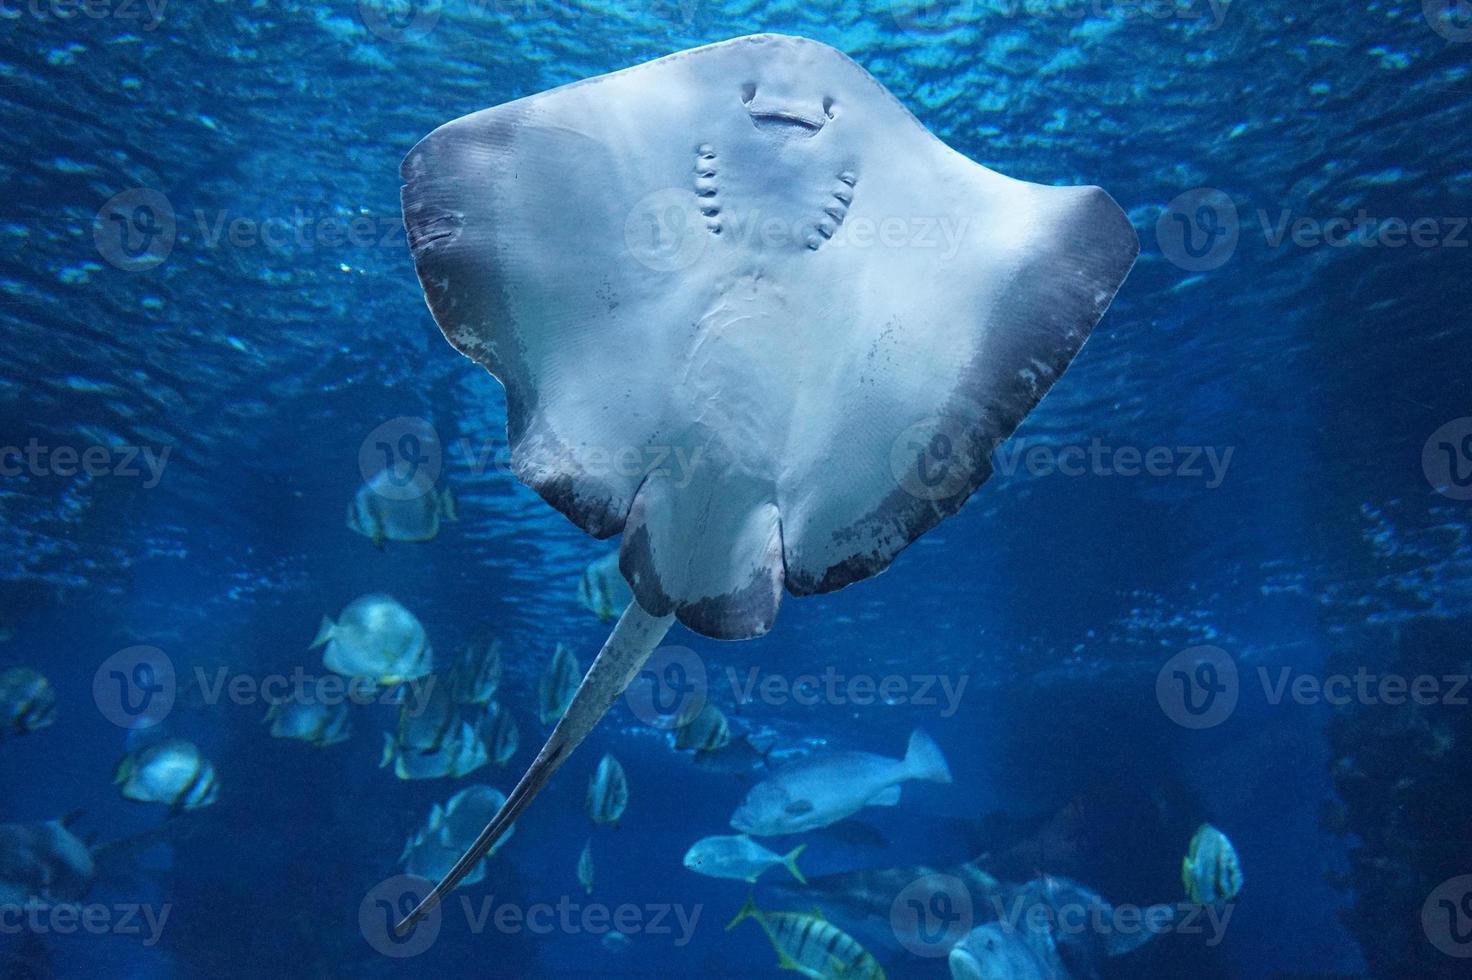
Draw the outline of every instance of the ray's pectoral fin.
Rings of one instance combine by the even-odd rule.
[[[569,707],[504,804],[457,863],[414,911],[396,926],[398,935],[406,934],[467,877],[527,807],[628,686],[672,625],[674,616],[651,616],[636,603],[630,603],[578,688]]]

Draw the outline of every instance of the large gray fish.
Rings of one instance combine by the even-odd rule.
[[[957,879],[971,896],[973,906],[992,907],[996,898],[1007,893],[1010,888],[987,871],[982,860],[955,865],[938,866],[917,865],[849,871],[811,877],[806,889],[796,889],[787,883],[792,892],[812,900],[821,899],[825,908],[841,910],[856,922],[873,917],[887,919],[897,897],[918,880],[940,876]]]
[[[566,647],[559,643],[547,668],[539,680],[538,689],[538,711],[541,722],[545,725],[555,722],[562,717],[572,700],[582,676],[582,670],[577,660]]]
[[[405,542],[422,542],[432,540],[438,535],[442,521],[458,520],[454,499],[448,488],[438,490],[432,488],[421,494],[406,496],[388,483],[394,476],[389,470],[383,470],[360,488],[347,510],[347,527],[372,540],[374,545],[381,548],[385,540]]]
[[[605,754],[590,781],[587,796],[587,807],[590,818],[597,824],[617,824],[628,804],[629,790],[625,773],[620,763],[610,754]]]
[[[598,617],[600,621],[612,621],[632,602],[632,593],[619,570],[619,552],[615,551],[588,565],[579,581],[577,595],[579,602]]]
[[[163,803],[177,810],[191,810],[210,805],[217,799],[218,787],[215,768],[192,742],[176,738],[169,738],[146,746],[128,755],[119,766],[115,780],[125,798],[140,802]]]
[[[970,932],[950,951],[948,960],[953,980],[1097,980],[1105,960],[1137,949],[1173,923],[1177,910],[1173,905],[1152,906],[1139,912],[1139,927],[1103,928],[1085,927],[1097,923],[1117,923],[1114,908],[1097,893],[1064,877],[1044,876],[1015,887],[976,912],[991,919]]]
[[[949,952],[948,963],[953,980],[1066,980],[1067,976],[1050,941],[1044,936],[1035,936],[992,922],[976,928]]]
[[[81,901],[90,890],[98,872],[93,851],[69,829],[70,817],[45,822],[0,824],[0,907],[21,906],[33,899],[48,902],[67,903]]]
[[[734,829],[757,837],[790,834],[823,827],[856,813],[865,806],[894,806],[900,801],[900,784],[911,779],[951,783],[950,771],[938,747],[928,735],[917,729],[911,734],[905,758],[897,760],[865,752],[837,752],[787,764],[751,789],[729,822]]]
[[[328,670],[349,677],[367,677],[386,687],[429,675],[433,670],[433,655],[422,624],[411,612],[391,597],[383,594],[367,594],[356,599],[343,609],[336,623],[324,616],[311,648],[325,645],[323,660]]]
[[[0,740],[9,734],[24,735],[49,726],[54,722],[56,695],[49,679],[29,667],[19,666],[0,671]]]

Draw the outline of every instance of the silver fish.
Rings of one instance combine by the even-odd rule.
[[[597,824],[617,824],[628,804],[629,790],[623,766],[610,754],[605,754],[590,781],[587,797],[587,807],[590,818]]]
[[[1193,903],[1203,905],[1227,903],[1235,899],[1242,889],[1243,878],[1240,860],[1232,843],[1221,831],[1209,824],[1203,824],[1194,835],[1182,864],[1182,876],[1188,899]]]
[[[168,738],[145,747],[125,757],[118,769],[115,782],[122,787],[122,795],[128,799],[141,802],[163,803],[175,809],[192,810],[212,804],[217,799],[218,787],[215,768],[192,742],[176,738]]]
[[[451,868],[464,850],[474,841],[484,823],[505,803],[505,795],[488,785],[474,785],[458,792],[443,805],[435,804],[424,825],[410,836],[399,858],[405,873],[436,881]],[[487,861],[512,836],[509,830],[461,883],[474,885],[484,877]]]
[[[591,839],[589,839],[580,853],[577,865],[577,875],[580,884],[589,896],[593,893],[595,882],[595,871],[591,851]]]
[[[487,633],[480,633],[462,648],[453,668],[451,677],[456,699],[460,704],[488,704],[495,698],[502,675],[501,642]]]
[[[489,728],[486,734],[486,740],[490,747],[491,755],[497,765],[504,767],[515,754],[519,746],[519,729],[509,709],[503,704],[495,704],[488,710]]]
[[[402,747],[390,733],[384,733],[384,748],[379,768],[384,768],[392,764],[396,776],[403,781],[446,777],[460,778],[486,765],[490,758],[482,733],[477,726],[463,720],[435,749],[424,751]]]
[[[584,673],[575,658],[560,642],[555,650],[550,664],[539,680],[538,689],[538,712],[543,725],[552,724],[562,717],[570,704]]]
[[[731,744],[732,738],[729,722],[721,710],[707,700],[698,713],[689,723],[676,730],[675,745],[677,750],[693,749],[698,756],[721,751]]]
[[[764,872],[777,865],[784,865],[799,883],[806,885],[807,881],[795,862],[807,845],[800,845],[782,857],[745,835],[733,836],[707,836],[693,844],[683,858],[683,865],[691,871],[712,877],[735,879],[754,883]]]
[[[951,783],[950,771],[938,747],[922,730],[912,732],[904,760],[897,760],[865,752],[837,752],[788,764],[751,789],[729,822],[735,830],[758,836],[791,834],[826,826],[869,806],[892,806],[899,803],[901,784],[912,779]]]
[[[272,704],[263,721],[270,725],[270,734],[277,738],[300,740],[319,748],[335,745],[348,740],[353,732],[347,702],[338,700],[328,703],[321,695],[320,685],[314,685],[288,699]]]
[[[433,671],[433,655],[422,624],[411,612],[391,597],[383,594],[367,594],[356,599],[343,609],[336,623],[324,616],[311,648],[325,645],[323,660],[329,670],[348,677],[367,677],[386,687],[428,675]]]
[[[633,599],[632,594],[619,569],[619,552],[615,551],[587,565],[579,581],[577,595],[579,602],[602,621],[610,621],[618,617]]]
[[[24,735],[49,726],[54,722],[56,699],[55,691],[47,678],[31,668],[20,666],[0,670],[0,740],[8,734]]]
[[[395,738],[400,748],[424,753],[437,751],[451,735],[459,730],[460,719],[451,683],[437,676],[426,677],[413,691],[405,691],[399,712]]]
[[[360,488],[347,510],[347,528],[374,541],[374,545],[381,548],[384,541],[421,542],[432,540],[438,535],[442,521],[457,521],[455,501],[449,489],[430,489],[420,495],[406,496],[394,489],[390,482],[395,476],[390,470],[383,470]]]

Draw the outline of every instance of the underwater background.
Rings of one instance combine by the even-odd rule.
[[[464,894],[475,904],[635,906],[642,929],[614,944],[603,927],[500,928],[448,911],[431,946],[411,956],[385,955],[359,914],[433,806],[473,782],[508,791],[547,731],[537,718],[537,681],[561,642],[587,666],[609,630],[576,594],[586,566],[607,553],[509,474],[501,386],[444,342],[425,308],[400,224],[398,163],[422,135],[462,114],[711,41],[767,31],[810,36],[848,52],[947,144],[996,171],[1043,184],[1099,184],[1128,212],[1142,240],[1141,260],[1065,378],[1004,448],[993,480],[879,577],[834,594],[786,602],[773,633],[751,643],[721,644],[677,628],[666,642],[693,650],[732,725],[774,744],[774,758],[851,747],[898,758],[919,727],[946,753],[953,783],[907,785],[904,800],[809,836],[806,875],[1009,857],[1007,876],[1067,875],[1119,904],[1181,901],[1181,862],[1196,827],[1209,821],[1236,844],[1246,883],[1221,934],[1173,932],[1098,967],[1106,978],[1465,977],[1472,931],[1472,710],[1463,696],[1472,623],[1472,262],[1472,8],[1454,1],[1341,3],[959,0],[778,3],[677,0],[355,3],[7,0],[0,4],[0,450],[0,668],[33,667],[55,687],[52,723],[0,742],[0,824],[58,819],[110,854],[85,898],[97,928],[0,927],[0,977],[517,977],[782,975],[768,939],[749,922],[726,932],[750,886],[690,873],[680,859],[695,839],[724,832],[754,775],[697,763],[619,703]],[[460,779],[401,780],[378,764],[395,706],[353,706],[351,739],[321,748],[269,736],[262,678],[326,672],[311,644],[321,618],[378,591],[412,609],[442,659],[488,627],[502,643],[501,703],[520,724],[518,754]],[[218,799],[193,811],[124,800],[113,775],[138,742],[105,696],[108,658],[142,644],[163,651],[177,678],[161,731],[194,742],[216,767]],[[374,543],[343,524],[376,429],[406,418],[432,428],[459,517],[426,543]],[[754,888],[763,910],[825,911],[899,977],[946,977],[946,958],[915,954],[882,917],[859,921],[797,887],[779,867]],[[1233,703],[1203,720],[1174,694],[1172,658],[1205,645],[1218,649]],[[605,751],[624,763],[630,803],[617,828],[589,824],[586,783]],[[904,683],[893,698],[803,692],[825,672]],[[1398,699],[1378,686],[1325,684],[1358,676],[1436,679],[1432,697]],[[143,205],[164,218],[139,252],[110,219]],[[736,703],[752,668],[790,693]],[[575,865],[586,840],[597,858],[596,890],[585,896]],[[156,935],[123,927],[143,907],[166,918]],[[55,449],[105,452],[89,473]],[[247,679],[239,697],[220,691],[219,677]]]

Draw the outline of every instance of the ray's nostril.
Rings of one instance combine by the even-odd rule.
[[[748,82],[742,85],[742,102],[748,104],[752,102],[756,93],[756,83]]]
[[[829,119],[834,118],[833,105],[834,107],[834,100],[830,97],[825,97],[823,101],[823,109],[825,114]]]

